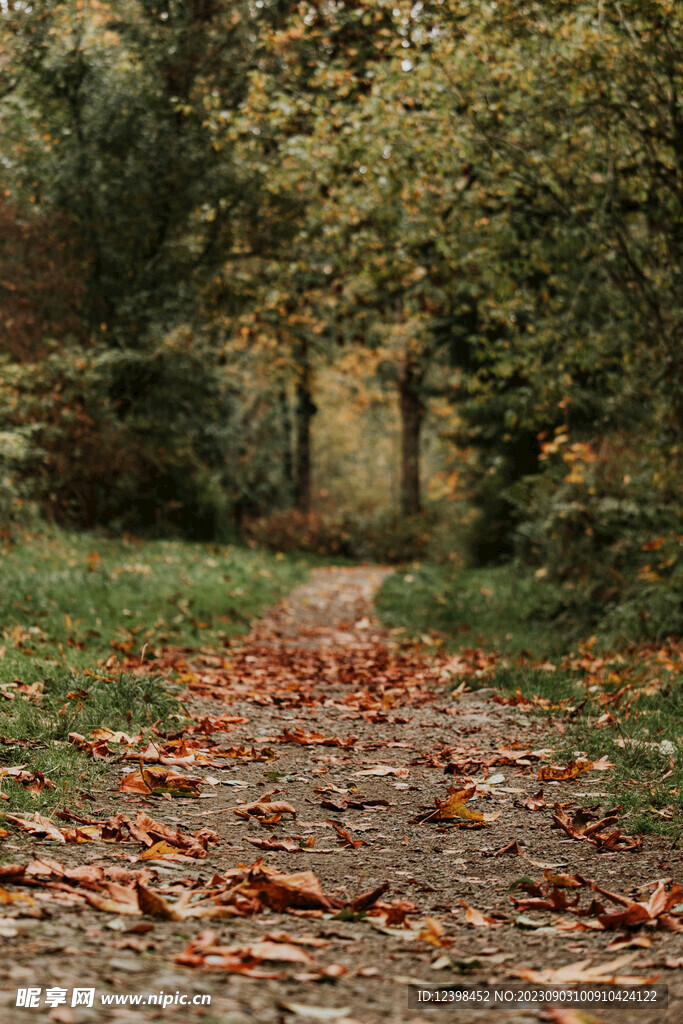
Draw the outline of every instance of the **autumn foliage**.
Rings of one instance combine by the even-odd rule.
[[[86,282],[73,223],[67,216],[48,211],[38,212],[21,210],[0,194],[0,328],[3,338],[3,353],[15,362],[30,363],[43,357],[51,344],[85,340],[88,330],[85,315]]]
[[[0,127],[7,141],[0,185],[0,319],[10,384],[0,394],[3,519],[15,522],[17,503],[32,497],[44,515],[68,526],[214,538],[235,536],[284,548],[391,562],[438,557],[448,564],[510,562],[539,586],[538,612],[576,635],[595,628],[622,638],[661,638],[680,631],[681,238],[680,12],[669,0],[530,4],[516,0],[478,4],[260,3],[81,4],[36,2],[0,10],[8,51],[0,60]],[[349,433],[368,493],[344,477]],[[330,379],[350,378],[345,409],[329,411]],[[31,451],[18,461],[10,450],[15,441]]]

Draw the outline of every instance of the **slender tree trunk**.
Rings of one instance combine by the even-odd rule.
[[[302,341],[298,347],[296,355],[298,372],[296,388],[295,415],[295,446],[296,450],[295,469],[295,499],[296,509],[307,515],[311,506],[311,430],[313,417],[317,410],[311,396],[312,384],[312,375],[306,341]]]
[[[293,493],[294,477],[294,462],[292,448],[292,423],[289,397],[284,384],[279,391],[278,396],[283,443],[282,458],[282,469],[288,501]]]
[[[420,481],[420,435],[425,409],[420,393],[423,374],[413,358],[407,357],[400,371],[398,383],[401,424],[401,512],[407,516],[419,513],[421,506]]]

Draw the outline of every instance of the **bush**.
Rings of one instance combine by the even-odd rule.
[[[29,487],[47,518],[65,526],[88,530],[97,526],[208,539],[227,533],[231,525],[230,468],[227,458],[231,407],[234,401],[224,374],[202,344],[185,332],[165,338],[141,352],[114,351],[94,352],[76,348],[53,353],[39,363],[11,367],[15,391],[11,402],[5,392],[0,403],[0,427],[20,437],[30,432],[41,457],[23,458],[14,475],[14,486]]]
[[[21,471],[34,456],[34,451],[25,431],[1,431],[0,436],[0,532],[9,537],[18,525],[25,525],[32,517],[33,509],[29,499],[29,489],[20,480]]]
[[[29,423],[16,422],[17,417],[10,414],[16,410],[21,400],[16,378],[17,367],[3,361],[0,368],[0,531],[5,537],[10,537],[16,528],[28,525],[35,517],[36,509],[31,501],[32,491],[24,479],[29,469],[39,464],[41,455],[35,444],[35,427]]]
[[[630,639],[659,639],[682,632],[683,610],[680,599],[683,588],[681,553],[680,473],[677,450],[647,451],[629,436],[572,444],[566,434],[560,434],[544,448],[545,473],[518,484],[512,494],[523,519],[516,533],[516,551],[543,584],[554,584],[552,614],[565,617],[567,621],[599,627],[601,632]]]
[[[406,517],[390,509],[347,509],[315,511],[307,516],[293,509],[250,520],[245,524],[244,535],[248,541],[279,551],[306,551],[321,555],[390,564],[400,564],[418,559],[428,558],[444,561],[455,557],[456,545],[449,526],[438,507],[431,507],[418,515]]]

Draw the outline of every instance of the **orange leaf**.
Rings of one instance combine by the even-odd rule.
[[[502,920],[491,917],[487,917],[477,910],[469,906],[461,898],[460,904],[466,911],[466,919],[467,923],[477,927],[497,928],[502,926]]]

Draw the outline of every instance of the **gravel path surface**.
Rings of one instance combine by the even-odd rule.
[[[143,761],[112,764],[111,786],[84,807],[83,816],[143,815],[189,834],[205,828],[216,834],[202,859],[140,858],[140,842],[58,844],[48,839],[9,839],[3,846],[4,862],[57,861],[63,870],[40,868],[56,888],[0,877],[0,940],[6,951],[0,963],[0,1022],[190,1021],[273,1024],[475,1021],[676,1022],[683,1018],[683,934],[651,925],[604,931],[594,913],[512,905],[510,887],[524,880],[513,896],[548,902],[549,875],[566,877],[558,889],[587,910],[597,893],[587,884],[647,902],[657,881],[683,880],[681,853],[647,838],[639,851],[604,853],[552,826],[553,804],[604,805],[600,771],[587,772],[571,782],[538,782],[538,771],[553,744],[553,732],[515,707],[497,703],[491,689],[458,692],[458,682],[476,686],[476,655],[429,654],[381,628],[372,616],[372,597],[388,569],[361,567],[320,569],[255,627],[247,639],[220,649],[162,650],[151,664],[129,661],[134,671],[163,671],[187,685],[195,732],[209,749],[211,764],[176,764],[178,773],[200,780],[198,797],[148,795],[117,789],[124,769],[140,771]],[[669,1010],[632,1004],[584,1009],[582,1017],[565,1016],[538,1003],[492,1010],[462,1004],[428,1008],[414,1002],[423,984],[519,984],[518,971],[546,971],[589,960],[600,966],[626,957],[611,973],[658,979],[670,990]],[[134,914],[99,909],[79,896],[66,870],[147,870],[145,885],[174,899],[180,891],[214,893],[226,916],[169,919],[151,901]],[[273,870],[286,875],[314,872],[329,906],[312,906],[304,900],[273,909]],[[211,995],[212,1006],[101,1006],[100,994],[150,994]],[[16,1007],[16,991],[31,986],[68,989],[66,1005]],[[471,817],[448,817],[440,810],[450,789],[467,792]],[[75,986],[96,988],[95,1006],[70,1006]],[[252,895],[252,911],[229,900],[239,887]],[[543,784],[546,806],[531,810],[525,803]],[[358,897],[381,890],[365,909]],[[313,886],[307,875],[296,883],[303,893]],[[608,913],[620,906],[600,897]],[[273,943],[280,943],[283,960],[274,957]],[[272,893],[259,902],[258,885]],[[291,810],[268,812],[280,802]]]

